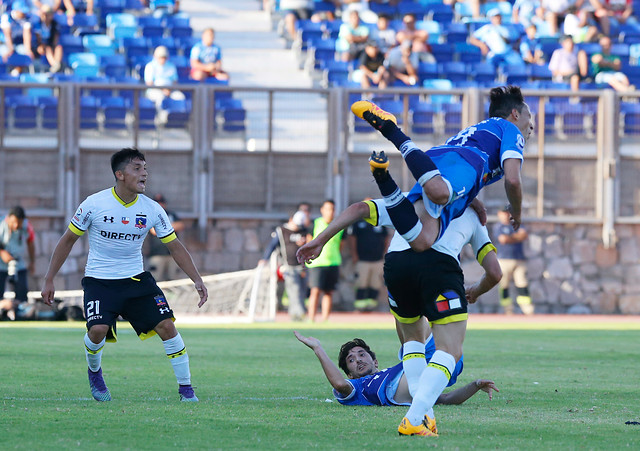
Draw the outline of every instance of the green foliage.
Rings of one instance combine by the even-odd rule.
[[[500,389],[491,403],[482,392],[460,406],[436,406],[440,438],[398,437],[395,430],[406,410],[402,407],[343,407],[334,401],[315,354],[295,339],[291,330],[271,327],[180,328],[190,355],[192,376],[200,404],[180,403],[171,366],[157,337],[141,342],[125,324],[121,325],[118,344],[105,346],[103,371],[114,401],[99,404],[90,397],[80,328],[0,327],[0,420],[3,449],[323,449],[353,450],[438,448],[453,449],[611,449],[640,448],[640,426],[625,425],[625,421],[640,421],[640,355],[637,330],[469,330],[465,343],[465,367],[459,385],[477,378],[493,378]],[[395,364],[399,345],[392,329],[350,329],[304,328],[300,332],[320,338],[330,356],[336,359],[340,344],[355,337],[364,338],[377,353],[381,368]]]

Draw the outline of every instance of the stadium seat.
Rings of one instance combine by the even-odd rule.
[[[82,34],[94,32],[98,30],[98,19],[96,15],[89,15],[82,13],[80,13],[73,16],[73,26],[72,24],[73,34],[81,36]]]
[[[13,96],[6,99],[12,112],[13,120],[13,128],[20,129],[33,129],[37,127],[37,111],[38,113],[37,100],[35,97],[25,96]]]
[[[77,53],[69,55],[68,61],[75,75],[81,77],[94,77],[98,75],[100,69],[98,56],[96,54],[87,52]]]
[[[545,64],[540,65],[536,64],[532,64],[528,66],[530,78],[533,80],[545,80],[550,81],[552,78],[552,74],[547,65]]]
[[[479,83],[494,83],[497,76],[496,68],[491,63],[485,62],[480,62],[482,63],[472,64],[471,69],[472,79]]]
[[[246,111],[243,107],[241,101],[238,99],[227,99],[220,104],[218,120],[220,123],[222,130],[226,132],[244,132],[246,129]]]
[[[188,127],[191,110],[190,102],[186,100],[177,100],[169,98],[165,98],[162,103],[161,110],[163,118],[162,125],[164,129],[185,129]]]
[[[470,5],[466,2],[456,2],[454,6],[454,11],[456,19],[456,22],[460,22],[467,21],[465,19],[470,19],[473,15]]]
[[[463,42],[454,43],[455,47],[455,52],[456,52],[458,61],[465,63],[473,63],[474,65],[481,62],[483,58],[482,52],[480,48],[474,45]]]
[[[97,129],[98,127],[97,115],[98,111],[98,101],[96,98],[89,96],[80,96],[80,129]]]
[[[455,47],[453,44],[447,43],[443,43],[439,44],[431,44],[431,52],[437,62],[441,63],[450,62],[454,60]]]
[[[157,37],[149,38],[148,41],[152,50],[159,46],[163,46],[166,47],[171,57],[180,55],[179,49],[176,40],[172,37]]]
[[[164,34],[164,28],[162,25],[158,26],[152,25],[148,25],[141,27],[141,32],[142,36],[146,38],[155,37],[162,37]]]
[[[191,27],[189,26],[183,27],[175,26],[169,29],[169,35],[174,38],[181,38],[190,37],[193,35],[193,31]]]
[[[156,128],[155,122],[156,118],[156,105],[149,99],[143,96],[139,98],[138,110],[139,114],[138,119],[138,128],[141,130],[150,130]]]
[[[397,14],[397,10],[396,6],[387,3],[369,2],[369,9],[378,15],[388,15],[389,17],[393,17]]]
[[[433,44],[434,43],[438,43],[442,33],[440,24],[438,22],[431,20],[420,20],[415,23],[416,29],[421,30],[427,31],[429,35],[428,42]]]
[[[33,74],[27,73],[25,74],[21,74],[19,78],[21,83],[30,83],[47,84],[50,82],[48,74],[43,73],[39,73]],[[32,87],[26,89],[26,96],[34,97],[53,96],[53,88],[48,88]]]
[[[330,61],[335,60],[335,40],[331,39],[325,39],[314,44],[314,46],[308,49],[306,68],[310,73],[311,71],[319,68],[321,64],[320,61]]]
[[[103,128],[111,130],[122,130],[127,129],[126,119],[127,115],[127,107],[125,99],[121,97],[106,97],[101,99],[100,100],[100,110],[103,116]]]
[[[527,66],[524,64],[514,64],[503,67],[503,72],[506,78],[506,84],[512,84],[519,85],[527,81],[529,76]]]
[[[6,61],[6,65],[10,68],[19,68],[23,71],[27,70],[32,73],[34,69],[33,65],[33,61],[30,56],[17,53],[14,53],[9,56]]]
[[[130,27],[138,27],[138,20],[136,16],[130,13],[113,13],[106,15],[106,25],[107,29],[111,29],[116,26],[120,25]]]
[[[184,13],[175,13],[177,14],[166,15],[163,19],[163,23],[165,27],[170,29],[174,27],[179,27],[183,28],[190,27],[190,18],[188,14]]]
[[[438,106],[434,104],[422,102],[415,106],[412,111],[412,133],[417,134],[432,134],[436,132],[435,124],[436,116],[438,113]]]
[[[83,44],[86,50],[94,54],[99,57],[109,55],[114,55],[116,52],[116,46],[111,37],[107,35],[99,34],[92,34],[83,36]]]
[[[138,17],[138,26],[140,27],[151,26],[162,27],[163,25],[163,19],[160,17],[145,15],[142,16]]]
[[[100,59],[103,70],[104,75],[108,77],[121,77],[126,76],[128,72],[128,68],[126,62],[126,57],[121,54],[117,54],[113,55],[109,55],[103,56]]]
[[[624,102],[620,102],[620,111],[622,116],[623,124],[623,130],[624,135],[640,135],[640,104],[636,103]]]
[[[421,82],[427,79],[435,79],[439,77],[440,72],[438,63],[432,63],[420,62],[417,68],[417,73],[418,77]]]
[[[452,22],[446,26],[444,33],[446,37],[446,42],[451,43],[466,42],[469,36],[469,32],[466,24],[464,23]]]
[[[494,2],[488,2],[481,4],[481,14],[486,17],[487,12],[495,8],[499,10],[504,22],[511,21],[512,9],[512,4],[508,2],[500,1]]]
[[[446,62],[442,64],[442,70],[443,76],[447,79],[451,81],[463,81],[467,80],[470,72],[465,63],[461,62],[455,62]]]
[[[323,73],[323,84],[325,87],[336,86],[340,86],[344,84],[349,78],[350,69],[348,62],[340,61],[328,61],[324,64]]]
[[[454,13],[452,7],[449,5],[441,3],[428,3],[426,6],[426,11],[428,16],[432,20],[439,23],[451,23],[454,18]]]
[[[459,132],[462,128],[462,103],[457,101],[452,103],[443,103],[442,107],[444,114],[444,133],[448,135],[455,134]]]
[[[125,0],[125,10],[134,11],[140,11],[145,8],[140,0]]]
[[[415,15],[417,20],[419,20],[425,15],[426,11],[426,7],[419,3],[407,2],[401,2],[397,5],[398,15],[402,17],[407,14],[411,14]]]
[[[429,80],[423,80],[423,88],[430,90],[449,90],[453,89],[453,84],[450,80],[434,79]],[[446,95],[432,94],[429,95],[429,99],[432,104],[439,105],[446,103],[453,103],[453,96],[449,94]]]
[[[75,53],[81,53],[85,51],[83,43],[83,39],[81,36],[77,36],[66,34],[60,35],[59,40],[60,45],[63,47],[63,60],[68,63],[68,55]]]
[[[42,97],[38,97],[37,102],[38,107],[40,111],[41,123],[41,127],[45,129],[58,129],[58,98],[54,96],[44,96]]]
[[[130,66],[134,62],[131,60],[135,57],[144,56],[150,56],[150,47],[149,43],[145,38],[141,37],[134,37],[132,38],[123,38],[122,42],[121,51],[127,56]]]

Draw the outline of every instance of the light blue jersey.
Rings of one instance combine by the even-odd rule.
[[[493,117],[463,130],[446,141],[445,145],[431,148],[427,153],[442,175],[451,185],[453,196],[449,203],[444,206],[437,205],[427,199],[421,186],[417,182],[407,196],[412,203],[422,197],[425,202],[425,206],[430,214],[441,219],[440,237],[451,221],[460,216],[482,188],[501,179],[504,174],[504,160],[509,159],[517,159],[522,161],[525,142],[524,136],[516,126],[505,119]]]

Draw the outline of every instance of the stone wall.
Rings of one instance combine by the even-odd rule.
[[[605,249],[601,239],[601,227],[596,225],[553,224],[529,222],[524,225],[530,234],[526,248],[529,267],[530,291],[537,313],[611,313],[640,314],[640,225],[619,225],[615,228],[619,240],[615,248]],[[192,223],[181,235],[181,239],[190,251],[202,274],[210,274],[248,269],[255,267],[270,239],[271,231],[281,222],[270,220],[225,220],[212,220],[205,241],[200,241],[197,228]],[[53,249],[66,225],[66,221],[43,218],[31,218],[37,233],[36,248],[37,256],[36,273],[30,282],[30,290],[39,290]],[[56,289],[79,289],[88,249],[88,240],[82,237],[76,244],[56,281]],[[350,286],[353,278],[349,257],[346,254],[341,286],[335,303],[347,305],[352,301],[352,290]],[[493,289],[469,310],[485,312],[498,311],[497,289]],[[473,256],[464,254],[462,260],[467,282],[472,283],[481,273],[481,268],[473,260]]]

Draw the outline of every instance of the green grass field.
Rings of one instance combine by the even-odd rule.
[[[157,337],[141,343],[127,324],[119,325],[119,343],[106,346],[103,361],[104,375],[114,401],[99,404],[90,397],[82,342],[83,324],[0,324],[0,330],[0,448],[7,449],[315,449],[364,450],[437,448],[450,449],[640,449],[640,426],[624,424],[628,421],[640,421],[640,328],[601,330],[495,330],[486,328],[469,330],[465,343],[465,367],[459,385],[480,377],[493,379],[501,390],[490,403],[483,392],[460,406],[436,406],[435,411],[440,431],[440,438],[399,437],[395,430],[406,410],[402,407],[344,407],[334,401],[315,355],[293,337],[291,324],[200,328],[179,326],[190,356],[193,381],[200,404],[178,403],[177,388],[171,366]],[[321,339],[330,356],[337,358],[338,345],[354,337],[364,338],[377,353],[381,368],[397,363],[398,341],[389,325],[348,329],[301,325],[298,330]]]

